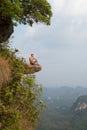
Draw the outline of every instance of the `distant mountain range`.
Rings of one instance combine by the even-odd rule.
[[[81,87],[74,87],[76,88],[70,87],[65,87],[67,86],[63,87],[58,87],[60,88],[56,87],[47,87],[49,88],[45,87],[43,89],[43,97],[46,98],[48,97],[46,96],[51,96],[52,98],[59,97],[64,97],[68,96],[69,97],[73,96],[74,98],[74,96],[77,97],[82,95],[86,95],[87,93],[87,88]]]
[[[55,88],[51,87],[53,88],[43,88],[43,97],[42,97],[44,101],[47,106],[46,108],[41,115],[41,120],[40,118],[41,123],[37,130],[87,130],[87,88],[82,87],[78,87],[74,88],[66,87]]]

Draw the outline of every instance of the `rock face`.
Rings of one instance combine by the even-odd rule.
[[[10,71],[8,63],[8,61],[7,61],[1,57],[0,58],[0,89],[4,84],[4,86],[9,82],[10,76]]]
[[[42,69],[40,65],[37,65],[25,64],[25,74],[32,74],[38,72]]]
[[[79,111],[87,109],[87,95],[83,95],[85,96],[80,96],[74,104],[73,107],[74,112],[75,111]]]
[[[8,40],[8,39],[11,35],[13,32],[13,26],[11,20],[7,18],[3,19],[2,19],[0,15],[0,43],[2,43]]]
[[[75,111],[87,109],[87,103],[84,102],[82,103],[79,102],[75,110]]]

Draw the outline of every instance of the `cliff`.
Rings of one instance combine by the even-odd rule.
[[[38,65],[25,64],[24,63],[25,68],[25,72],[23,73],[27,74],[31,74],[41,71],[41,69],[42,69],[40,65],[36,66]]]
[[[87,108],[87,95],[82,95],[84,96],[80,96],[73,105],[72,108],[73,111],[77,111],[86,110]]]

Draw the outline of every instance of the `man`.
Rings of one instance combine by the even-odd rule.
[[[29,57],[30,64],[33,65],[39,65],[37,60],[34,56],[34,54],[30,54],[32,55]]]

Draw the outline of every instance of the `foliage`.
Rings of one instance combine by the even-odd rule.
[[[20,15],[22,12],[21,7],[21,3],[17,0],[15,0],[15,4],[13,4],[12,5],[11,0],[1,0],[0,5],[0,15],[2,19],[8,18],[18,20]],[[7,20],[8,22],[8,19]]]
[[[76,111],[78,112],[74,113],[71,121],[71,125],[73,129],[74,130],[78,130],[76,129],[81,130],[86,130],[87,128],[87,109],[85,109],[81,111]]]
[[[80,110],[76,111],[75,110],[77,107],[79,102],[80,105],[84,103],[87,104],[87,88],[82,87],[78,87],[74,88],[64,87],[57,88],[53,87],[55,88],[45,88],[43,91],[43,99],[46,104],[47,104],[47,108],[41,113],[40,124],[37,130],[87,130],[87,108],[85,109]],[[79,98],[79,95],[83,95],[85,96],[80,96]],[[67,92],[69,92],[68,96],[67,93]],[[73,112],[72,109],[72,105],[73,107]],[[51,96],[50,97],[50,98],[47,97]]]
[[[3,81],[6,82],[8,81],[8,83],[4,85],[2,83],[2,86],[0,90],[0,129],[5,130],[22,130],[31,128],[36,126],[38,122],[39,115],[41,111],[44,106],[43,102],[40,100],[41,86],[36,83],[34,75],[24,75],[25,69],[24,65],[25,63],[23,59],[24,58],[18,58],[16,55],[17,49],[13,50],[9,48],[7,43],[1,43],[3,42],[2,37],[6,36],[2,34],[2,28],[4,28],[4,30],[7,30],[6,33],[8,32],[8,27],[10,24],[13,28],[13,25],[17,25],[17,23],[29,24],[31,27],[34,22],[39,23],[37,22],[42,22],[48,25],[50,24],[50,19],[52,15],[51,8],[50,4],[45,0],[14,0],[14,2],[11,1],[13,0],[1,0],[0,3],[0,24],[1,32],[0,30],[1,38],[0,50],[1,64],[3,60],[3,64],[4,65],[0,66],[0,70],[4,70],[3,71],[4,76]],[[10,36],[13,31],[12,30],[7,38]],[[3,40],[6,41],[6,40],[7,39]],[[2,74],[1,77],[2,79]]]
[[[50,4],[46,1],[48,0],[14,0],[14,3],[11,2],[11,0],[1,0],[0,3],[0,16],[2,20],[5,19],[6,19],[7,23],[8,22],[11,20],[17,24],[17,22],[25,24],[27,24],[27,23],[32,26],[32,25],[35,21],[36,23],[39,22],[43,22],[47,24],[48,26],[50,23],[50,19],[52,15],[51,8]]]
[[[10,71],[10,79],[8,84],[4,86],[2,86],[0,93],[0,126],[2,130],[22,130],[26,129],[26,130],[30,128],[31,127],[35,127],[37,126],[40,113],[44,105],[42,101],[40,100],[41,92],[41,85],[36,84],[35,75],[30,74],[24,75],[24,70],[25,70],[24,66],[24,62],[23,59],[16,56],[16,52],[19,50],[12,50],[6,46],[1,46],[0,51],[1,49],[0,53],[1,57],[5,57],[6,60],[8,60]]]
[[[25,24],[28,23],[31,25],[34,23],[32,22],[43,22],[47,24],[48,26],[50,23],[50,19],[52,15],[51,8],[50,4],[46,1],[48,0],[22,0],[23,13],[21,17],[20,18],[21,21],[19,21]]]

